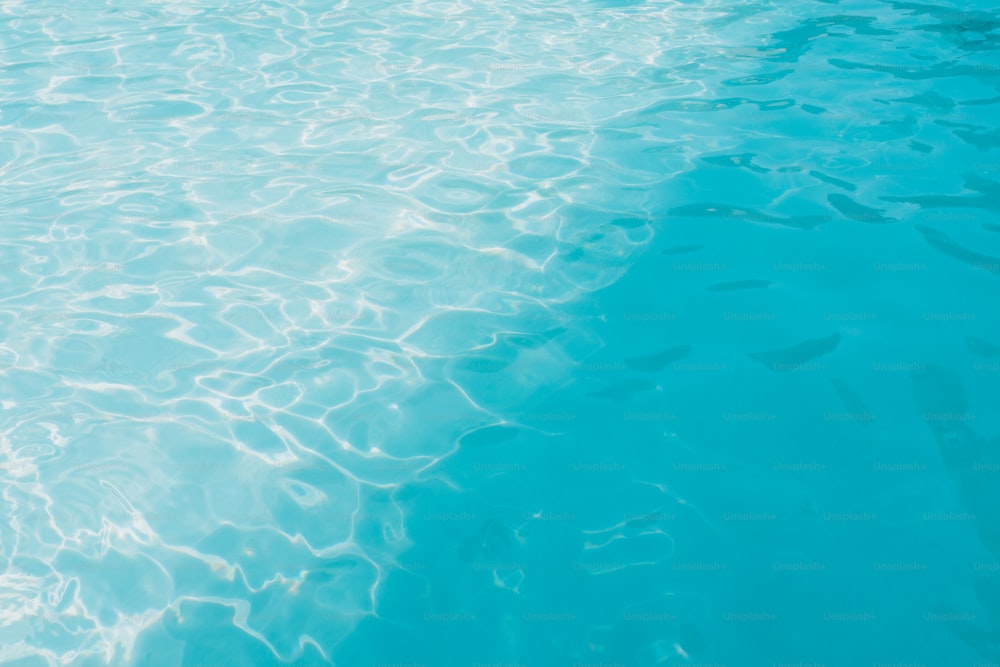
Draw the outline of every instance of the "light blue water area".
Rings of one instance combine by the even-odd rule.
[[[1000,12],[992,2],[522,0],[70,2],[3,2],[0,24],[0,665],[302,665],[446,667],[995,665],[1000,662],[1000,57]]]

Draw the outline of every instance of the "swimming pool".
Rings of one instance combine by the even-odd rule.
[[[0,31],[0,489],[0,663],[5,665],[684,666],[986,665],[1000,662],[1000,318],[996,309],[1000,254],[1000,11],[990,3],[686,1],[244,2],[54,3],[5,2]]]

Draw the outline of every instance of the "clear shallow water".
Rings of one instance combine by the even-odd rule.
[[[991,664],[1000,660],[998,490],[1000,204],[998,14],[994,8],[910,3],[347,3],[117,4],[107,6],[5,3],[0,32],[0,328],[0,484],[0,663],[96,665],[560,665]]]

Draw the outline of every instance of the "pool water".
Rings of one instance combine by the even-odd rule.
[[[551,0],[61,3],[5,1],[0,23],[0,665],[341,665],[347,667],[978,666],[1000,663],[1000,31],[995,3]]]

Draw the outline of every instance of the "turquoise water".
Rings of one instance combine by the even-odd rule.
[[[977,666],[1000,664],[1000,124],[1000,11],[990,3],[561,0],[400,2],[4,2],[0,24],[0,665],[340,665],[348,667]]]

